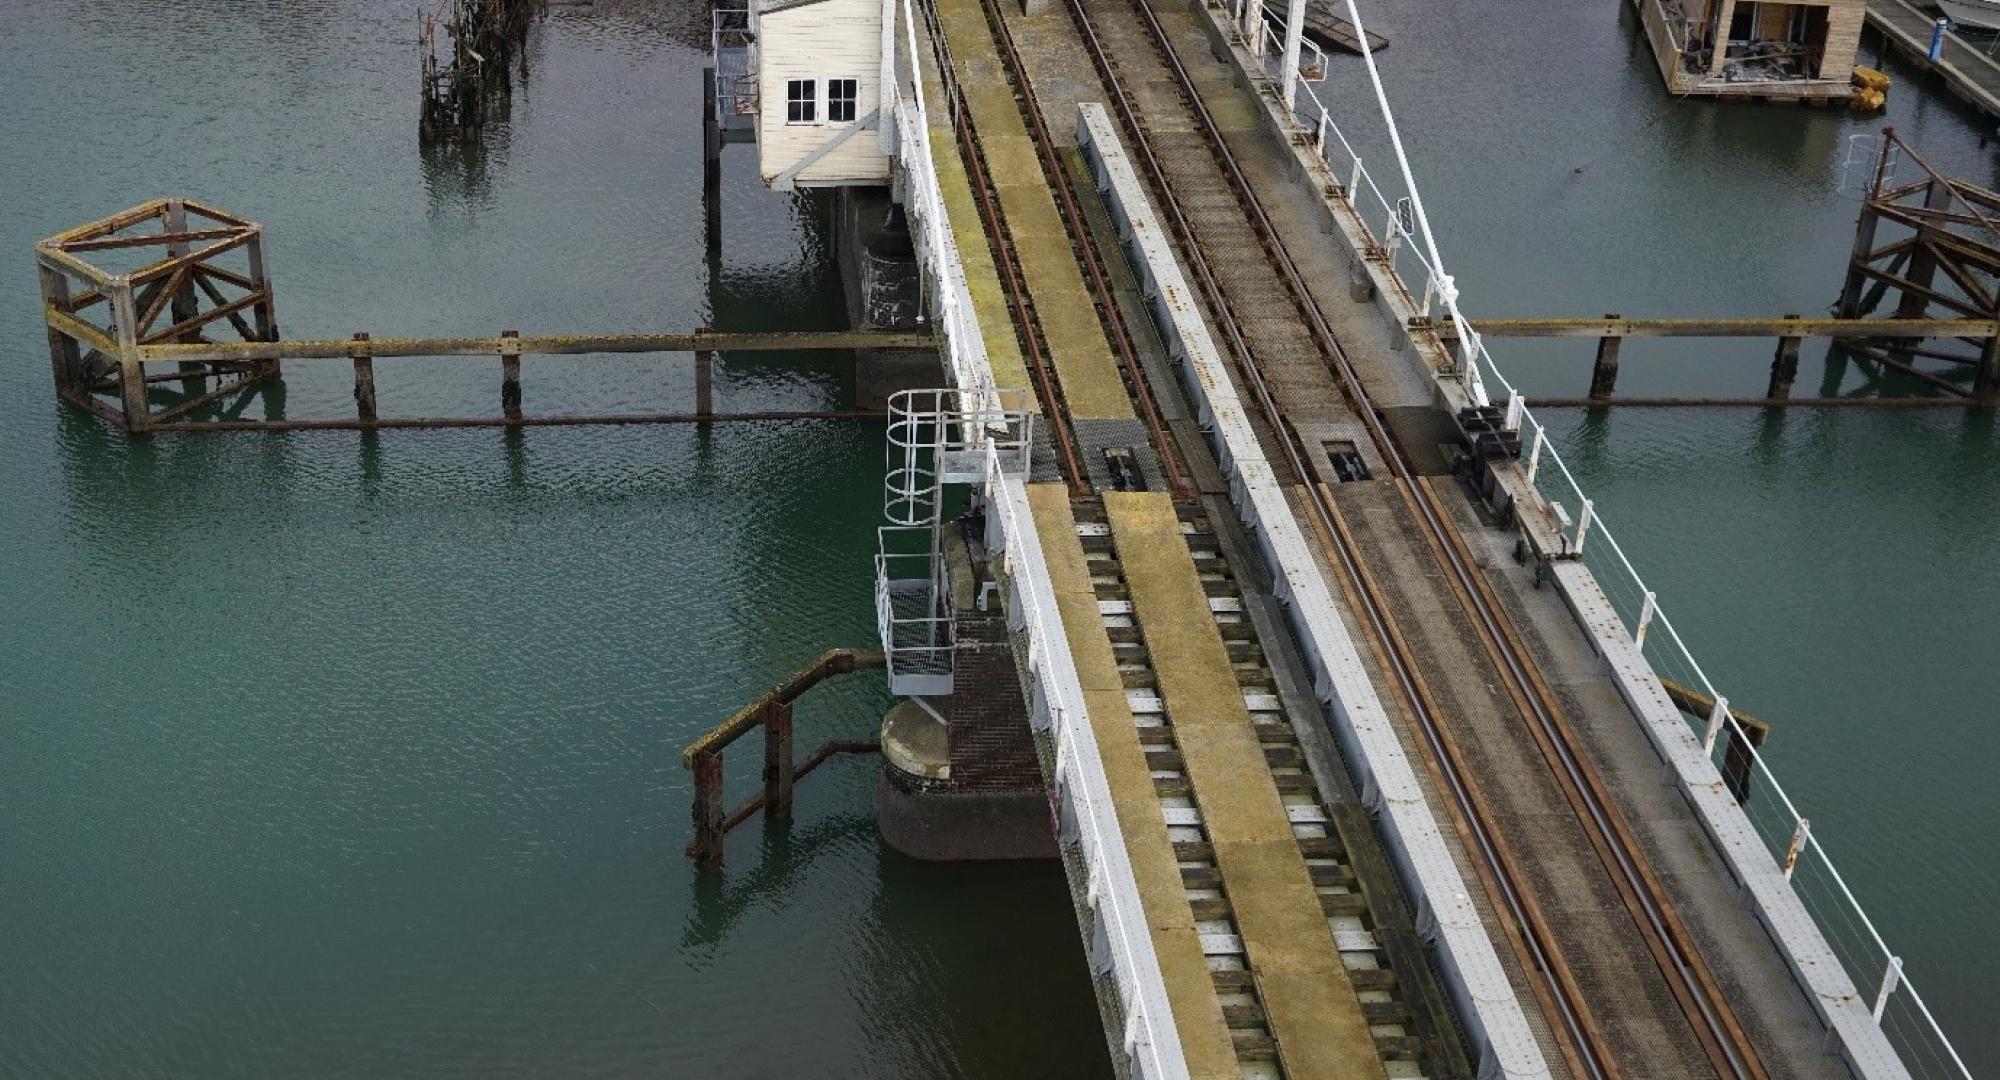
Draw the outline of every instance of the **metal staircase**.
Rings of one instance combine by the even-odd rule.
[[[884,502],[887,525],[879,527],[876,563],[876,608],[891,692],[901,697],[946,696],[953,688],[955,629],[951,574],[943,552],[945,487],[983,483],[990,455],[1009,473],[1028,470],[1034,418],[1026,391],[922,389],[897,392],[890,400]]]

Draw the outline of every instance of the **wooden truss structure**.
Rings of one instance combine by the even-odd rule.
[[[1892,291],[1898,294],[1894,314],[1897,319],[1925,320],[1934,306],[1955,317],[1988,320],[2000,317],[2000,193],[1940,173],[1888,128],[1873,180],[1859,219],[1853,255],[1835,312],[1850,319],[1872,313]],[[1913,335],[1897,339],[1844,345],[1850,353],[1984,406],[2000,405],[2000,337],[1928,339]],[[1903,161],[1915,164],[1916,178],[1898,184],[1895,177]],[[1920,368],[1919,359],[1934,363]]]
[[[147,373],[142,349],[165,344],[214,344],[207,335],[225,327],[244,342],[276,342],[279,336],[266,264],[263,227],[184,198],[158,199],[49,238],[35,246],[57,395],[131,432],[144,432],[279,375],[277,359],[179,361],[172,373]],[[161,412],[151,408],[155,391],[170,391],[175,382],[182,390]],[[115,271],[98,264],[106,262],[124,267]]]

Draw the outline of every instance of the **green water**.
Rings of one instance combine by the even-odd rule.
[[[746,149],[729,150],[723,267],[713,280],[701,257],[697,104],[705,8],[607,0],[557,9],[535,40],[531,88],[472,161],[416,153],[411,5],[368,0],[258,5],[87,1],[0,7],[1,250],[17,260],[0,279],[0,599],[0,1076],[1094,1075],[1103,1046],[1057,873],[925,868],[881,851],[872,823],[873,768],[848,760],[809,779],[791,833],[738,834],[722,879],[696,879],[686,864],[684,741],[829,643],[865,643],[881,464],[879,432],[832,425],[453,432],[117,438],[53,404],[27,253],[34,239],[146,198],[182,192],[266,223],[287,336],[829,326],[840,318],[817,210],[759,188]],[[2000,1066],[2000,1044],[1980,1007],[2000,957],[1992,784],[2000,460],[1990,419],[1955,413],[1629,412],[1557,423],[1575,467],[1718,684],[1776,726],[1775,764],[1976,1069]],[[1846,138],[1878,126],[1837,113],[1668,102],[1630,24],[1608,0],[1497,6],[1432,0],[1377,13],[1397,45],[1382,59],[1447,254],[1473,315],[1817,313],[1837,290],[1856,206]],[[689,400],[682,359],[531,361],[531,409]],[[1758,393],[1769,347],[1632,342],[1620,388],[1635,393]],[[1982,125],[1894,69],[1889,119],[1948,170],[1995,176]],[[379,362],[384,415],[493,409],[497,378],[490,362]],[[780,356],[723,364],[719,407],[818,408],[845,400],[838,364]],[[1533,393],[1575,395],[1587,380],[1588,346],[1511,342],[1502,353]],[[858,683],[821,691],[801,713],[802,742],[869,734],[884,701]],[[340,415],[351,406],[343,365],[291,364],[285,382],[291,415]],[[1358,93],[1355,63],[1335,59],[1335,87]],[[1798,386],[1818,388],[1816,352]]]
[[[0,1077],[1092,1075],[1104,1067],[1102,1040],[1059,870],[940,871],[882,851],[872,822],[874,764],[842,758],[803,783],[791,833],[736,835],[726,876],[700,881],[683,857],[690,794],[678,747],[825,647],[872,639],[870,572],[882,466],[880,430],[851,425],[678,427],[164,437],[131,443],[53,404],[29,258],[33,240],[149,197],[183,193],[266,223],[285,334],[559,332],[838,326],[838,285],[825,264],[823,208],[761,190],[747,150],[729,151],[723,267],[712,284],[701,243],[698,101],[706,7],[608,3],[557,9],[535,40],[531,87],[478,161],[424,160],[415,148],[414,4],[354,0],[262,5],[92,2],[1,9],[0,244],[15,272],[0,275],[0,599]],[[685,406],[692,394],[687,358],[530,360],[529,408]],[[724,362],[715,391],[721,409],[833,407],[849,394],[837,362],[782,357]],[[480,361],[380,361],[384,415],[495,410],[497,366]],[[818,690],[800,709],[801,743],[872,735],[885,701],[878,682]],[[285,373],[290,415],[343,415],[352,407],[344,364],[295,363]],[[735,797],[756,767],[731,759]]]

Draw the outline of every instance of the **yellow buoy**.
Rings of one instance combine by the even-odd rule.
[[[1885,95],[1891,84],[1891,78],[1881,71],[1867,66],[1857,66],[1854,70],[1852,78],[1853,85],[1860,88],[1877,91]]]

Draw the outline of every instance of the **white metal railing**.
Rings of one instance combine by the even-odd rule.
[[[1484,385],[1489,378],[1502,392],[1509,420],[1524,439],[1527,482],[1553,506],[1573,505],[1578,511],[1562,531],[1611,601],[1626,631],[1657,674],[1709,695],[1718,705],[1709,717],[1688,722],[1711,759],[1719,764],[1725,752],[1748,756],[1749,789],[1737,800],[1902,1058],[1912,1074],[1970,1079],[1971,1075],[1894,953],[1862,908],[1820,841],[1728,708],[1727,701],[1693,657],[1658,599],[1598,514],[1540,420],[1505,375],[1461,311],[1453,279],[1444,270],[1353,0],[1346,7],[1362,47],[1383,125],[1392,143],[1404,195],[1394,202],[1385,194],[1312,86],[1304,85],[1290,106],[1295,120],[1312,135],[1313,149],[1344,184],[1344,194],[1370,240],[1387,252],[1389,272],[1415,311],[1429,319],[1441,304],[1458,344],[1455,372],[1473,403],[1484,406],[1494,401]],[[1402,260],[1408,258],[1422,274],[1422,294],[1410,294]],[[1240,0],[1206,0],[1220,11],[1241,12]],[[1720,736],[1728,734],[1739,749],[1731,751]]]
[[[946,360],[955,388],[976,395],[997,395],[989,359],[974,314],[973,305],[934,166],[920,69],[915,16],[911,0],[901,0],[903,32],[897,39],[895,151],[907,189],[902,203],[914,223],[913,238],[928,275],[927,310],[945,344]],[[979,408],[999,407],[998,397],[980,402]]]
[[[918,44],[918,7],[909,0],[895,0],[903,26],[894,36],[894,138],[902,198],[928,285],[925,308],[933,320],[957,397],[953,403],[966,420],[946,446],[981,459],[980,481],[989,506],[989,548],[999,553],[1007,588],[1010,629],[1024,634],[1031,723],[1053,741],[1054,798],[1075,823],[1074,845],[1086,878],[1081,896],[1091,915],[1092,966],[1109,974],[1125,1019],[1120,1041],[1134,1076],[1152,1080],[1186,1080],[1189,1073],[1111,798],[1110,791],[1042,553],[1022,471],[1032,434],[1032,413],[1020,419],[1018,427],[987,422],[1026,404],[1025,393],[996,387],[934,165]],[[878,572],[878,615],[894,606]]]
[[[1007,473],[995,448],[988,447],[985,493],[998,523],[1011,629],[1025,635],[1032,725],[1054,742],[1054,794],[1063,815],[1064,833],[1072,819],[1086,880],[1084,897],[1092,916],[1092,968],[1109,970],[1125,1015],[1121,1042],[1132,1064],[1130,1075],[1151,1080],[1179,1080],[1189,1076],[1151,938],[1061,618],[1022,478]]]

